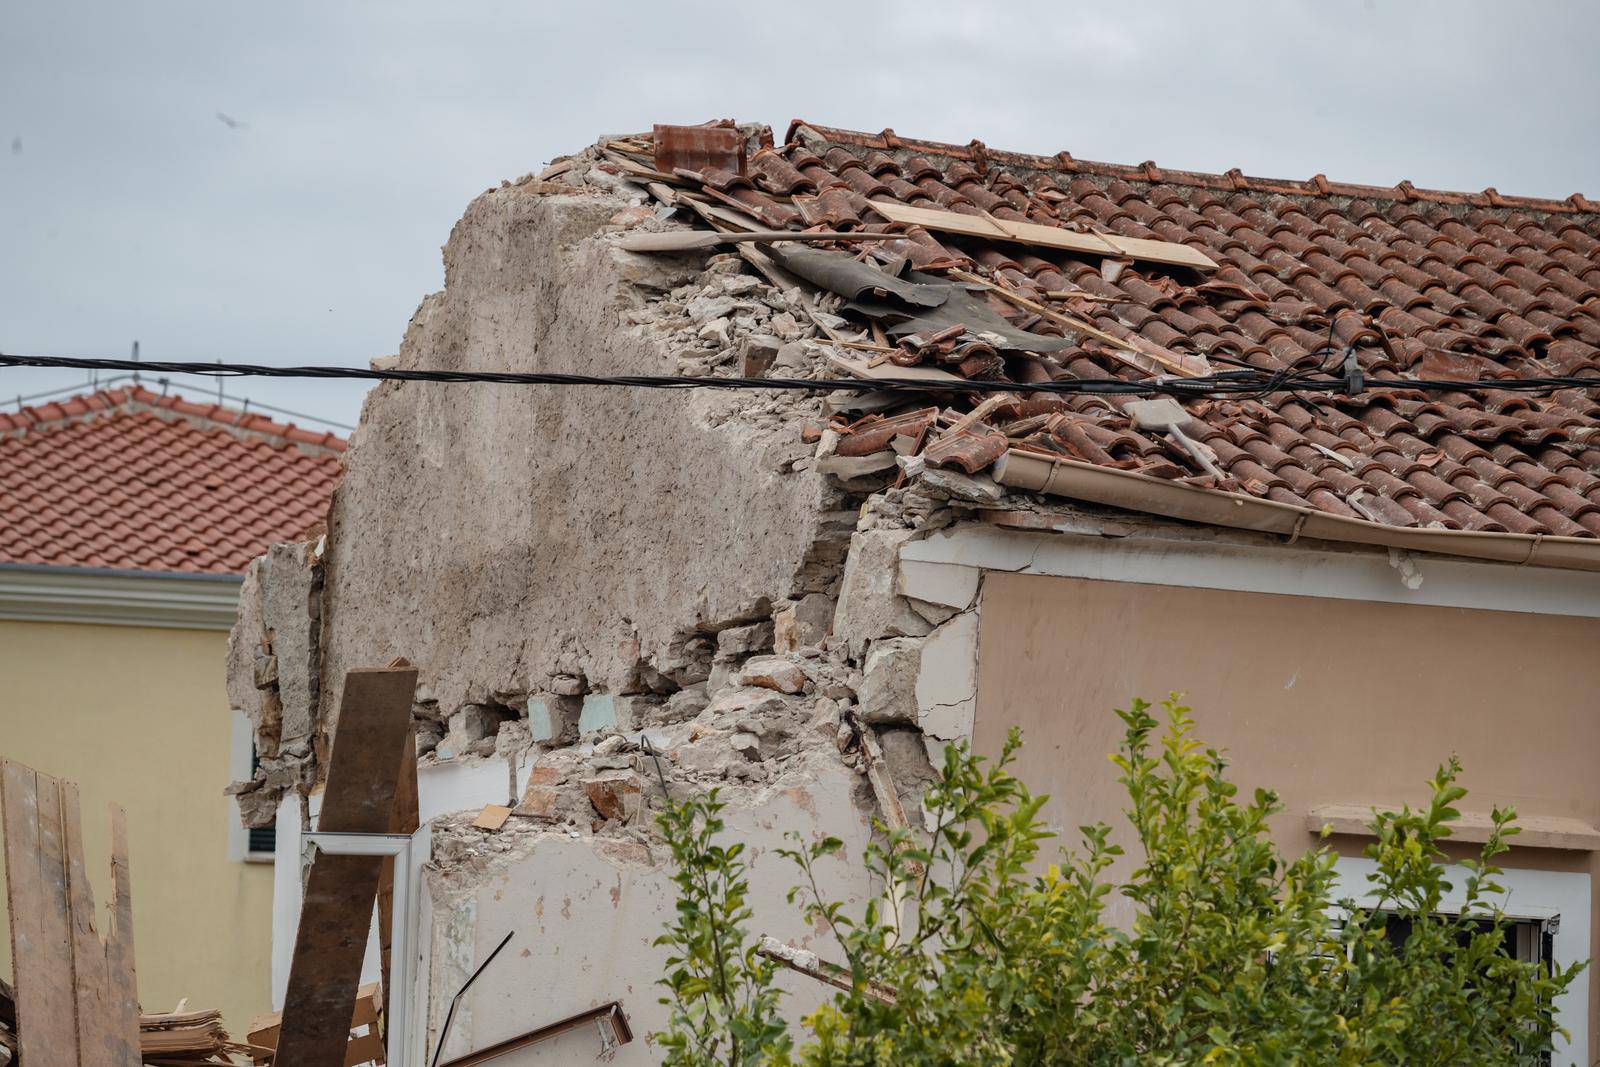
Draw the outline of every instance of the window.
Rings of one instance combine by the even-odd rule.
[[[1522,960],[1562,967],[1589,959],[1590,933],[1590,878],[1587,873],[1508,868],[1495,879],[1506,889],[1504,896],[1492,902],[1504,912],[1507,929],[1503,950]],[[1557,1039],[1553,1063],[1587,1058],[1589,974],[1586,969],[1555,1003],[1556,1020],[1572,1035],[1569,1044]],[[1367,878],[1376,865],[1365,858],[1342,857],[1336,863],[1336,897],[1347,897],[1364,906],[1376,906]],[[1401,942],[1409,933],[1409,921],[1392,915],[1386,925],[1386,935]],[[1463,902],[1459,895],[1460,878],[1455,878],[1456,892],[1442,900],[1444,912],[1458,915]]]
[[[227,814],[229,829],[229,859],[245,862],[273,863],[276,849],[276,827],[245,828],[240,821],[237,803],[229,797]],[[232,722],[229,764],[230,778],[234,781],[243,781],[253,776],[259,763],[254,743],[254,732],[248,719],[242,711],[234,710],[231,714]]]

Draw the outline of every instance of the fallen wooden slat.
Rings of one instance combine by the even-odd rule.
[[[497,830],[504,825],[513,809],[504,805],[492,804],[486,804],[472,824],[476,828],[488,830]]]
[[[16,992],[17,1032],[20,1062],[40,1067],[77,1065],[78,1052],[71,958],[72,945],[59,827],[59,794],[55,780],[13,761],[3,762],[3,798],[7,884]]]
[[[111,852],[111,928],[106,932],[104,948],[107,972],[107,1007],[116,1026],[113,1039],[121,1055],[134,1057],[128,1062],[137,1063],[139,1046],[138,1024],[139,1010],[136,981],[133,916],[126,813],[121,806],[113,804],[109,808]]]
[[[78,787],[10,761],[2,761],[0,771],[14,972],[18,978],[14,1019],[18,1057],[23,1064],[72,1067],[136,1067],[141,1062],[133,971],[131,902],[128,894],[125,822],[120,809],[112,806],[113,926],[104,940],[96,930],[94,904],[84,860]]]
[[[88,882],[83,853],[78,790],[72,782],[61,782],[59,787],[66,858],[67,887],[72,928],[75,1009],[82,1067],[121,1067],[127,1060],[115,1052],[112,1022],[109,1016],[109,990],[105,947],[95,927],[93,898]],[[130,1062],[139,1063],[137,1056]]]
[[[1124,237],[1116,234],[1085,233],[1054,226],[1004,219],[986,213],[974,214],[916,207],[880,197],[871,201],[872,209],[890,221],[921,226],[926,229],[994,240],[1028,244],[1099,256],[1127,256],[1148,261],[1206,270],[1216,270],[1217,263],[1195,248],[1174,242]]]
[[[296,1067],[343,1067],[363,955],[376,901],[382,856],[319,854],[314,858],[307,882],[291,965],[276,1062]],[[321,832],[383,833],[388,831],[398,780],[397,770],[406,736],[411,733],[411,710],[417,671],[407,668],[354,669],[347,673],[318,827]]]

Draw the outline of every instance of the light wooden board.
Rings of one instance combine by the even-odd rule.
[[[881,198],[870,201],[875,211],[890,221],[922,226],[926,229],[996,240],[1013,242],[1101,256],[1123,256],[1204,270],[1214,270],[1218,265],[1207,256],[1190,246],[1172,242],[1123,237],[1119,235],[1084,233],[1054,226],[1003,219],[987,214],[968,214],[937,209],[920,208]]]
[[[69,1067],[78,1063],[78,1052],[69,919],[59,827],[59,794],[55,779],[37,774],[21,764],[6,761],[3,768],[5,843],[20,1058],[23,1063]]]
[[[379,885],[382,856],[317,854],[307,880],[283,1010],[277,1062],[298,1067],[343,1067],[362,961]],[[409,667],[351,670],[346,676],[318,829],[325,832],[387,833],[400,778],[398,769],[407,736],[412,736],[411,711],[417,672]]]
[[[95,925],[95,907],[84,860],[78,787],[10,761],[0,762],[0,801],[3,805],[8,900],[10,908],[19,1053],[24,1063],[70,1067],[137,1067],[141,1062],[133,971],[131,906],[127,893],[126,833],[120,809],[112,808],[114,925],[109,939],[102,939]]]

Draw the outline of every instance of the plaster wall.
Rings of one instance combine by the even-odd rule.
[[[1425,779],[1453,752],[1462,757],[1469,796],[1458,806],[1475,811],[1511,804],[1524,816],[1562,816],[1600,825],[1600,783],[1591,770],[1600,745],[1600,717],[1593,714],[1600,685],[1600,619],[1061,577],[989,572],[983,578],[975,747],[992,755],[1012,724],[1025,732],[1017,772],[1035,791],[1051,794],[1043,815],[1064,829],[1099,820],[1120,828],[1114,838],[1127,845],[1125,797],[1106,758],[1120,740],[1121,724],[1111,711],[1138,695],[1153,701],[1178,690],[1195,710],[1199,738],[1226,751],[1240,788],[1275,787],[1287,807],[1273,822],[1274,837],[1290,853],[1318,844],[1302,821],[1311,806],[1330,803],[1387,806],[1426,801]],[[1600,874],[1593,853],[1516,848],[1505,865]],[[1339,838],[1341,851],[1359,853],[1363,838]]]
[[[578,676],[589,689],[637,692],[639,663],[670,671],[674,644],[698,624],[767,616],[778,599],[804,591],[800,571],[827,509],[823,478],[790,465],[812,452],[789,423],[738,418],[750,395],[628,389],[387,383],[370,393],[332,508],[326,567],[322,709],[329,729],[346,669],[404,655],[419,666],[421,702],[442,720],[467,704],[490,702],[521,707],[555,675]],[[397,357],[401,368],[636,374],[677,372],[675,357],[658,333],[623,322],[626,311],[702,270],[705,257],[639,256],[618,251],[599,235],[626,201],[592,191],[556,193],[534,182],[491,190],[471,204],[444,249],[446,287],[421,302]]]
[[[651,944],[671,920],[676,893],[665,843],[569,836],[561,830],[527,832],[511,850],[485,860],[443,861],[427,874],[432,936],[429,1036],[431,1049],[455,991],[509,931],[516,936],[462,1000],[443,1054],[447,1058],[489,1045],[612,1000],[621,1000],[636,1038],[611,1061],[623,1067],[659,1063],[662,1053],[647,1036],[667,1025],[668,1011],[658,1001],[668,950]],[[832,833],[846,842],[844,855],[819,864],[819,880],[856,915],[871,891],[859,862],[870,835],[870,807],[861,779],[820,746],[770,786],[736,800],[727,812],[727,840],[744,841],[751,864],[751,929],[838,959],[842,957],[828,936],[807,926],[784,898],[799,872],[775,852],[790,831],[810,838]],[[593,1027],[506,1058],[507,1065],[588,1062],[601,1048]],[[795,1022],[832,992],[809,979],[783,973],[785,1014]]]
[[[0,754],[79,785],[87,866],[98,909],[110,902],[108,802],[127,809],[138,994],[146,1010],[167,1011],[185,996],[197,1007],[220,1008],[231,1031],[241,1034],[252,1016],[267,1010],[273,867],[230,858],[230,830],[239,820],[232,801],[222,793],[230,778],[231,719],[224,684],[225,632],[165,628],[0,621]],[[11,941],[0,935],[0,974],[11,976]],[[4,898],[0,895],[0,925],[6,921]]]

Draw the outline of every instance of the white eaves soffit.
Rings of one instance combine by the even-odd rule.
[[[1088,524],[1059,531],[1021,531],[974,523],[949,528],[901,547],[898,590],[908,596],[942,603],[939,590],[958,580],[964,584],[982,570],[1337,599],[1600,618],[1600,573],[1522,566],[1380,549],[1311,548],[1300,545],[1259,544],[1141,531],[1122,536],[1106,536]]]
[[[29,621],[229,631],[236,615],[241,579],[238,575],[186,574],[0,564],[0,621]]]

